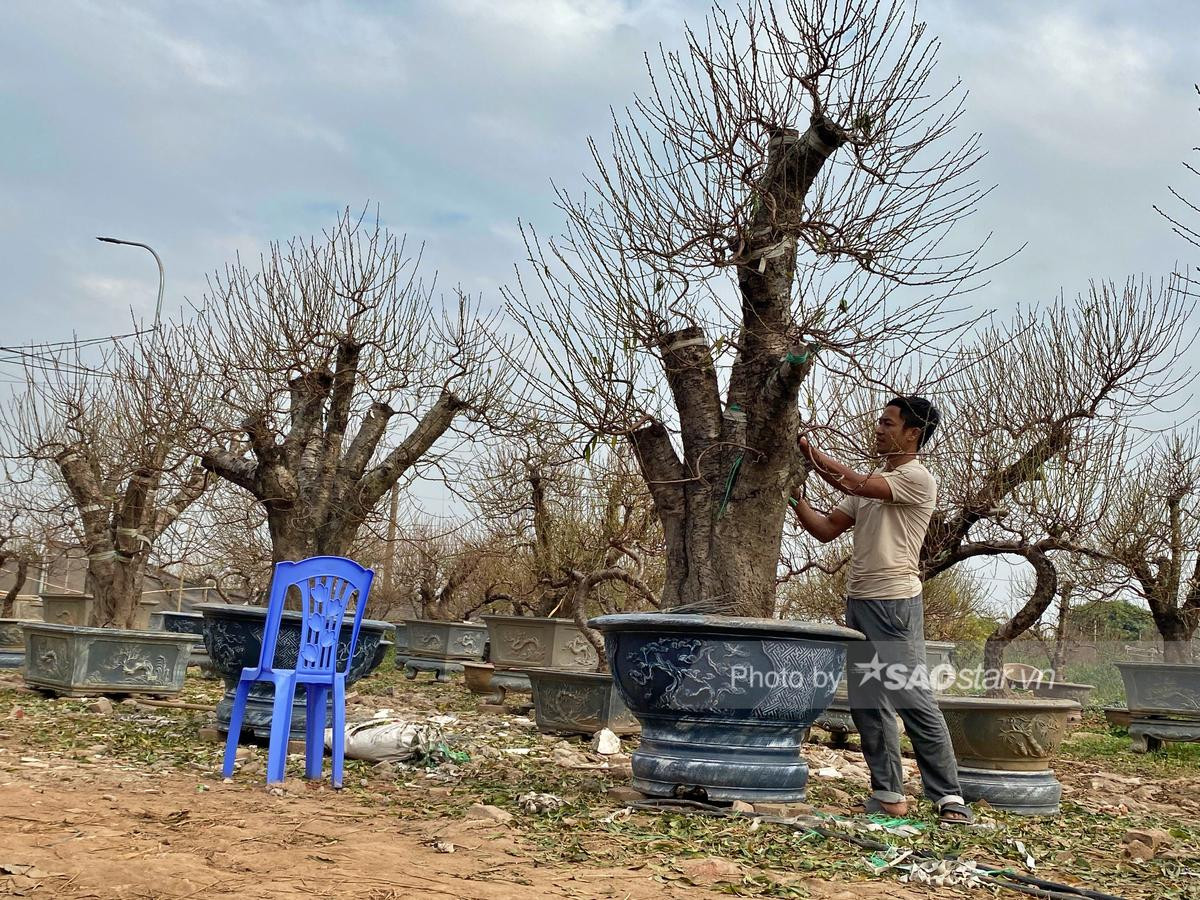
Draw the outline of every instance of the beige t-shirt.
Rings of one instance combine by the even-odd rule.
[[[853,553],[847,584],[847,596],[862,599],[903,599],[918,596],[922,588],[918,573],[919,556],[936,502],[937,480],[919,461],[913,460],[890,471],[878,468],[871,474],[883,477],[889,484],[894,500],[887,502],[848,494],[836,508],[854,520]]]

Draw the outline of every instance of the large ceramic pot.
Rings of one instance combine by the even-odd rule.
[[[0,668],[18,668],[23,664],[25,651],[23,631],[24,620],[12,618],[0,618]]]
[[[638,733],[640,726],[614,687],[614,679],[607,673],[587,672],[569,669],[527,669],[526,673],[532,686],[535,721],[540,732],[551,734],[575,734],[592,735],[605,728],[619,735]]]
[[[406,621],[409,650],[409,655],[434,659],[483,660],[487,634],[486,626],[469,623],[411,619]]]
[[[794,621],[661,613],[600,616],[588,623],[604,633],[609,667],[620,695],[642,726],[642,740],[633,757],[634,788],[652,796],[702,795],[712,800],[802,800],[809,772],[801,750],[803,732],[828,706],[844,668],[847,642],[864,639],[862,633],[842,627]]]
[[[64,625],[87,626],[90,620],[93,601],[91,596],[76,594],[41,594],[43,620],[48,623]]]
[[[148,631],[135,631],[28,622],[23,625],[26,663],[23,676],[29,686],[67,696],[94,696],[100,694],[173,694],[181,691],[192,646],[197,640],[194,636]]]
[[[227,731],[235,691],[243,668],[257,666],[261,652],[266,611],[264,607],[217,604],[201,604],[195,608],[203,616],[203,640],[214,669],[224,679],[226,690],[216,709],[217,727]],[[379,665],[386,650],[385,640],[392,628],[391,623],[363,619],[353,659],[347,674],[347,686],[370,674]],[[260,682],[251,688],[242,728],[261,738],[269,738],[273,703],[273,687]],[[295,611],[283,611],[276,647],[275,664],[283,668],[295,667],[301,638],[302,615]],[[303,740],[305,733],[305,688],[299,685],[293,707],[291,739]],[[338,667],[346,663],[354,621],[348,614],[339,633]],[[331,722],[331,706],[326,707],[326,728]]]
[[[1200,714],[1200,665],[1153,662],[1121,662],[1116,664],[1124,682],[1126,692],[1127,708],[1133,712],[1183,712]]]
[[[200,612],[167,610],[152,613],[152,621],[157,618],[159,630],[179,634],[191,634],[203,638],[204,617]],[[205,672],[215,672],[202,640],[195,645],[190,658],[189,665],[199,666]]]
[[[509,693],[519,693],[530,694],[532,690],[529,676],[523,672],[497,669],[492,663],[463,661],[462,665],[464,670],[466,686],[471,692],[485,697],[484,703],[493,707],[503,707]]]
[[[398,668],[402,669],[409,655],[408,632],[406,622],[394,623],[394,645],[395,649],[394,660],[394,665]]]
[[[1124,682],[1130,722],[1128,726],[1132,749],[1136,752],[1158,749],[1165,742],[1200,741],[1200,665],[1156,662],[1123,662],[1116,664]]]
[[[1094,689],[1094,685],[1059,681],[1051,681],[1032,685],[1033,694],[1038,697],[1074,700],[1081,708],[1073,711],[1068,715],[1068,723],[1073,726],[1078,726],[1082,721],[1082,707],[1086,706]]]
[[[45,621],[43,614],[43,605],[40,597],[35,599],[33,598],[16,599],[13,604],[13,616],[20,620]]]
[[[964,797],[969,803],[982,799],[997,808],[1025,815],[1054,815],[1059,811],[1062,789],[1050,768],[1051,758],[1067,734],[1069,714],[1079,711],[1079,703],[1066,699],[962,697],[939,695],[937,700],[947,725],[959,767],[959,778]]]
[[[828,709],[817,719],[816,724],[830,734],[832,744],[836,746],[846,745],[848,735],[858,733],[853,721],[848,693],[848,678],[844,673]],[[955,676],[953,652],[955,646],[954,642],[925,641],[926,665],[930,674],[931,684],[935,691],[952,684]]]
[[[406,677],[413,680],[419,671],[433,671],[438,681],[449,681],[450,674],[463,671],[463,661],[483,661],[487,643],[487,626],[468,623],[430,620],[409,619],[405,621],[409,646],[404,667]]]
[[[482,617],[488,630],[490,647],[490,661],[499,668],[550,668],[595,671],[599,660],[595,649],[578,626],[570,619],[491,615]]]

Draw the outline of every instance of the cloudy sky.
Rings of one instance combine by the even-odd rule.
[[[141,251],[98,244],[93,235],[109,234],[152,243],[167,261],[167,312],[204,293],[204,276],[239,252],[253,256],[271,239],[318,231],[342,206],[378,202],[389,225],[425,245],[443,286],[459,283],[493,301],[520,252],[514,230],[518,217],[555,228],[549,179],[570,187],[588,167],[585,137],[605,134],[609,106],[625,105],[644,85],[642,50],[679,43],[682,21],[700,21],[707,5],[689,0],[415,0],[343,2],[129,3],[118,0],[8,0],[0,5],[0,299],[4,314],[3,345],[125,331],[131,305],[139,315],[152,315],[156,284],[153,262]],[[997,273],[979,303],[995,308],[1078,290],[1090,279],[1167,271],[1190,251],[1150,209],[1169,200],[1167,185],[1187,185],[1181,162],[1200,141],[1193,81],[1199,79],[1200,6],[1192,2],[1074,2],[937,0],[919,8],[943,43],[941,78],[961,77],[970,91],[965,128],[982,131],[989,154],[978,174],[998,187],[963,231],[994,232],[997,247],[1029,247]]]
[[[135,3],[118,0],[4,0],[0,7],[0,283],[4,346],[127,331],[131,315],[152,316],[157,275],[143,251],[98,244],[93,237],[104,233],[154,244],[167,262],[166,315],[204,293],[205,276],[238,253],[253,257],[271,240],[320,230],[343,206],[378,202],[387,225],[426,245],[425,257],[444,287],[459,284],[493,303],[521,253],[515,222],[530,219],[544,232],[557,228],[549,180],[571,189],[589,167],[585,137],[606,134],[609,106],[622,107],[645,85],[642,51],[679,45],[683,21],[700,22],[708,5],[697,0],[352,0]],[[980,131],[989,154],[977,174],[996,189],[961,230],[959,246],[991,232],[997,249],[1027,248],[998,271],[975,303],[1001,309],[1083,289],[1089,280],[1168,272],[1200,255],[1173,234],[1151,206],[1170,202],[1167,185],[1190,186],[1181,164],[1199,143],[1200,5],[1190,0],[1056,0],[925,0],[920,11],[943,42],[939,79],[961,78],[969,91],[964,129]],[[16,376],[12,364],[0,366],[0,381]]]

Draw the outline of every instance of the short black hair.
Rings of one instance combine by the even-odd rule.
[[[931,401],[923,397],[913,395],[892,397],[885,406],[893,406],[899,409],[905,427],[915,427],[921,429],[917,447],[922,448],[933,434],[941,419],[940,413]]]

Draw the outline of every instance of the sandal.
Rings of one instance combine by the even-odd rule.
[[[937,804],[938,820],[940,825],[953,827],[970,826],[975,825],[975,818],[969,806],[964,803],[956,801],[950,801]]]

